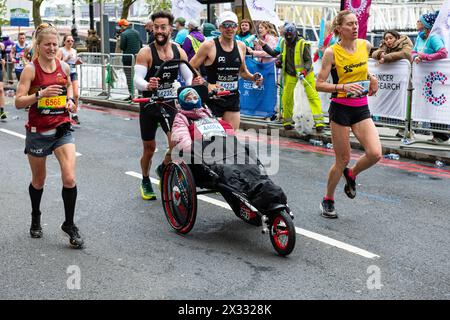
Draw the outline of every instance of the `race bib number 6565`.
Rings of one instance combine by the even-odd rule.
[[[67,96],[63,96],[45,97],[38,100],[38,110],[40,114],[54,115],[64,113],[65,111],[66,104],[66,100]]]

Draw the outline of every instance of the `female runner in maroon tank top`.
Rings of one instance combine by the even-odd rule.
[[[76,111],[73,96],[73,90],[70,79],[70,67],[64,62],[60,62],[56,57],[59,41],[58,32],[54,26],[43,23],[36,29],[33,41],[33,50],[34,54],[32,62],[25,67],[18,85],[15,103],[18,109],[30,106],[28,121],[26,125],[26,138],[25,153],[27,154],[32,174],[32,180],[29,187],[32,209],[32,220],[30,230],[31,237],[36,238],[42,237],[40,204],[46,177],[46,157],[54,152],[60,166],[63,185],[62,192],[65,214],[65,220],[61,227],[68,237],[70,245],[74,248],[83,248],[83,241],[73,220],[77,195],[77,189],[75,179],[75,162],[76,157],[74,139],[71,133],[69,111]]]

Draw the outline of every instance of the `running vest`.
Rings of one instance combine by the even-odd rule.
[[[42,132],[54,129],[63,123],[70,122],[69,114],[66,108],[67,93],[66,88],[60,96],[48,97],[39,98],[38,102],[31,105],[29,112],[28,122],[25,127],[31,132]],[[35,69],[35,76],[30,85],[29,95],[35,94],[39,90],[44,89],[48,86],[56,84],[63,85],[67,85],[67,75],[63,69],[59,60],[56,58],[56,69],[51,73],[47,73],[43,71],[36,58],[32,63]]]
[[[175,80],[177,80],[179,71],[179,63],[173,64],[167,64],[161,74],[158,88],[156,94],[158,97],[169,96],[173,96],[172,87]],[[152,64],[150,68],[149,68],[145,77],[145,81],[149,81],[150,77],[154,77],[160,68],[164,61],[160,59],[154,42],[149,45],[152,55]],[[180,59],[180,53],[176,45],[172,43],[173,59]],[[152,91],[143,91],[143,97],[150,97],[154,95]]]
[[[368,54],[366,40],[361,39],[357,39],[356,51],[352,54],[348,53],[339,43],[332,45],[335,60],[335,64],[332,68],[331,72],[334,84],[343,84],[361,81],[366,81],[368,78]],[[345,98],[347,93],[341,92],[331,94],[333,98]]]
[[[15,55],[14,57],[16,61],[15,62],[15,71],[17,72],[21,72],[24,68],[24,61],[25,49],[27,48],[27,44],[25,43],[24,47],[20,47],[18,43],[15,46]]]
[[[221,46],[218,37],[214,39],[216,50],[216,56],[212,65],[206,66],[207,79],[209,83],[219,85],[227,90],[232,91],[238,91],[238,87],[239,71],[242,64],[241,56],[239,50],[236,40],[234,40],[234,46],[232,52],[227,52],[223,50]]]
[[[70,72],[71,74],[76,73],[76,67],[77,55],[77,51],[73,48],[70,49],[70,51],[67,51],[64,47],[60,48],[62,49],[63,59],[65,59],[68,55],[72,54],[72,58],[66,61],[66,62],[70,67]]]

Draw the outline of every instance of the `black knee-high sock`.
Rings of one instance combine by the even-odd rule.
[[[30,182],[29,189],[29,194],[31,199],[32,211],[32,215],[34,216],[39,215],[41,214],[40,209],[40,204],[43,192],[43,188],[39,190],[34,188]]]
[[[73,225],[74,223],[73,219],[74,217],[75,207],[77,195],[77,188],[76,186],[72,188],[67,188],[63,187],[62,192],[62,196],[64,204],[65,214],[65,225]]]

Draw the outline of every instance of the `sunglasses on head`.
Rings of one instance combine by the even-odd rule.
[[[227,28],[235,28],[237,27],[237,23],[231,22],[225,22],[221,24],[222,27]]]
[[[51,27],[55,27],[50,23],[41,23],[36,29],[35,33],[37,34],[38,33],[45,29]]]

